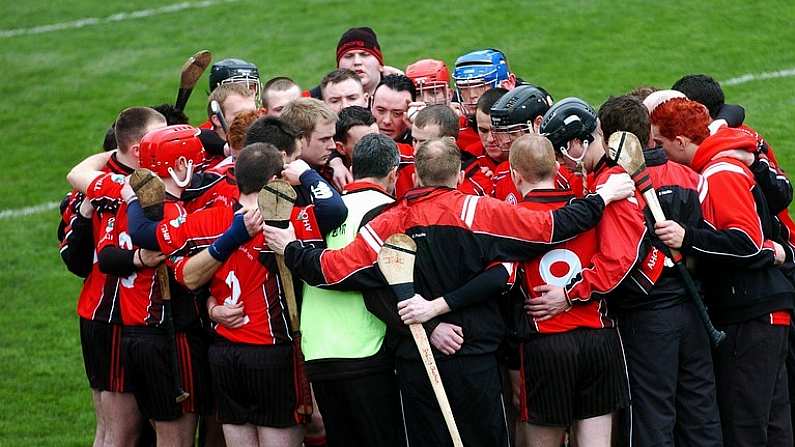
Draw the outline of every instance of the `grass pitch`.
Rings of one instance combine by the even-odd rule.
[[[0,37],[0,64],[4,69],[0,97],[5,101],[0,110],[5,168],[0,176],[0,211],[59,201],[68,187],[63,177],[72,165],[99,149],[106,128],[120,110],[131,105],[152,105],[175,100],[180,66],[196,49],[210,49],[217,59],[236,56],[257,63],[264,79],[287,74],[308,89],[335,66],[334,54],[338,37],[350,26],[370,25],[377,31],[387,64],[402,67],[422,57],[442,59],[451,65],[455,57],[467,51],[492,46],[506,51],[512,70],[526,80],[545,87],[557,99],[577,95],[597,106],[610,94],[620,94],[643,83],[667,88],[685,73],[708,73],[720,80],[795,67],[795,6],[789,1],[736,2],[732,1],[566,1],[478,2],[405,0],[398,2],[314,1],[298,2],[218,1],[204,7],[84,26],[37,34]],[[0,271],[0,446],[89,445],[93,435],[93,411],[81,360],[75,304],[81,282],[66,271],[59,259],[55,233],[57,210],[25,216],[0,218],[0,243],[5,261]],[[766,136],[787,170],[795,168],[791,142],[795,136],[795,77],[785,77],[724,87],[728,101],[746,106],[747,122]],[[103,2],[92,0],[58,2],[1,0],[0,32],[163,7],[168,4],[141,0]],[[194,122],[204,121],[206,74],[198,85],[187,111]]]

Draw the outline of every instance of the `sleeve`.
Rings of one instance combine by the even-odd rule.
[[[637,196],[631,198],[615,202],[606,207],[602,220],[596,230],[598,242],[598,248],[589,266],[576,275],[564,289],[571,302],[591,300],[592,294],[607,294],[620,284],[631,270],[639,258],[647,230],[642,212],[639,206]]]
[[[694,255],[702,259],[752,268],[758,268],[773,265],[775,253],[771,241],[765,240],[762,230],[753,195],[748,179],[740,178],[734,167],[715,172],[708,176],[701,194],[704,213],[704,224],[699,227],[690,227],[686,228],[682,249],[684,253]]]
[[[126,177],[122,174],[112,173],[106,173],[95,178],[89,185],[86,191],[86,197],[91,201],[92,205],[96,210],[101,210],[113,206],[119,202],[121,197],[121,190],[124,185]]]
[[[127,277],[138,269],[134,263],[135,250],[128,250],[112,245],[106,245],[97,253],[99,269],[104,273],[121,277]]]
[[[223,207],[214,207],[203,210],[188,215],[182,208],[173,211],[157,224],[155,235],[157,242],[157,249],[168,256],[176,254],[184,255],[206,248],[223,235],[230,225],[233,214],[231,209]]]
[[[285,264],[302,279],[310,285],[341,290],[358,290],[382,287],[386,282],[376,264],[378,254],[386,236],[402,231],[398,225],[399,219],[392,218],[394,214],[387,211],[360,228],[356,238],[348,245],[338,250],[325,250],[307,245],[299,241],[292,242],[285,249]]]
[[[767,159],[763,157],[759,157],[750,167],[750,169],[765,198],[771,214],[777,214],[787,209],[793,198],[793,189],[791,184],[785,174]]]
[[[339,193],[324,179],[320,175],[317,171],[310,169],[301,175],[300,180],[302,185],[310,191],[314,205],[318,226],[322,234],[325,235],[343,223],[347,217],[347,209]]]
[[[511,263],[496,263],[489,268],[477,275],[462,286],[455,290],[444,295],[443,298],[447,303],[453,313],[462,308],[470,306],[492,299],[508,290],[512,284],[511,278],[516,266]]]
[[[60,248],[60,254],[62,259],[68,270],[79,277],[86,278],[92,270],[94,253],[94,238],[92,224],[92,219],[83,217],[78,212],[72,215],[69,223],[65,229],[65,235]]]
[[[127,211],[128,215],[128,228],[130,236],[134,245],[151,250],[160,250],[156,235],[158,223],[147,218],[137,199],[131,201],[128,205]]]
[[[483,257],[490,261],[521,261],[528,260],[548,250],[550,246],[565,241],[593,227],[598,223],[604,209],[604,202],[600,196],[593,194],[581,199],[573,199],[567,206],[551,211],[538,211],[512,205],[492,198],[469,197],[462,210],[463,218],[477,237]]]

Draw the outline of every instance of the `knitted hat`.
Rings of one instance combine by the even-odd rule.
[[[383,56],[375,32],[369,27],[349,28],[344,34],[343,34],[338,43],[336,56],[338,66],[340,60],[346,52],[354,50],[362,50],[367,52],[376,57],[381,65],[383,65]]]

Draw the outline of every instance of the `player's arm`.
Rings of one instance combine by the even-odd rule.
[[[347,216],[348,211],[340,195],[335,188],[322,178],[318,172],[312,169],[308,169],[299,175],[300,183],[311,193],[314,205],[314,209],[320,231],[324,236],[344,222]]]
[[[612,204],[606,208],[603,217],[596,230],[598,242],[598,249],[592,259],[590,265],[573,278],[569,284],[564,287],[566,298],[572,303],[589,301],[594,293],[602,295],[610,292],[621,283],[640,258],[643,241],[647,231],[643,215],[636,199],[620,201]]]
[[[753,162],[749,167],[766,200],[770,213],[774,215],[786,210],[792,201],[793,197],[793,188],[787,176],[776,166],[766,158],[757,154]]]
[[[93,265],[94,241],[92,218],[94,211],[89,200],[82,198],[79,202],[71,203],[68,206],[77,208],[76,212],[72,214],[64,233],[64,237],[61,242],[60,255],[68,270],[79,277],[85,278],[90,274]]]
[[[85,193],[90,185],[95,179],[103,174],[102,170],[112,155],[116,151],[110,151],[92,155],[87,158],[74,167],[67,175],[67,180],[73,188],[81,192]]]
[[[759,268],[773,265],[775,260],[775,250],[772,241],[766,240],[763,234],[756,209],[753,195],[749,186],[749,182],[741,181],[735,173],[725,171],[713,174],[707,180],[708,189],[703,206],[714,209],[712,220],[699,227],[689,227],[684,229],[681,248],[682,252],[696,256],[707,261],[720,262],[752,268]],[[721,198],[725,198],[720,203],[716,203]]]
[[[405,324],[424,323],[435,317],[493,299],[506,291],[512,284],[512,278],[515,271],[515,265],[508,263],[496,263],[471,279],[462,286],[437,298],[430,300],[418,295],[398,303],[399,314]]]

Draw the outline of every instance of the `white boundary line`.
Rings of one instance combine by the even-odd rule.
[[[60,202],[56,202],[47,202],[37,205],[23,208],[0,210],[0,220],[9,219],[28,216],[55,209],[59,207]]]
[[[204,0],[196,2],[183,2],[156,8],[127,12],[118,13],[102,18],[93,17],[83,18],[77,20],[27,28],[0,30],[0,38],[8,38],[26,35],[34,35],[69,29],[76,29],[106,23],[118,22],[176,12],[188,9],[206,8],[214,5],[235,2],[240,0]]]
[[[721,85],[726,86],[738,85],[753,81],[789,77],[795,76],[795,67],[791,68],[774,71],[758,73],[752,73],[746,74],[720,82]]]

